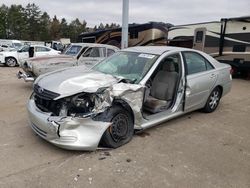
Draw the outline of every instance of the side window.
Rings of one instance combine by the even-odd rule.
[[[233,52],[246,52],[246,45],[234,45],[233,48]]]
[[[201,55],[195,52],[185,52],[183,53],[187,67],[187,73],[188,75],[197,73],[213,69],[213,66]]]
[[[82,55],[84,57],[89,57],[92,50],[92,48],[88,48]]]
[[[90,57],[100,57],[100,53],[99,48],[92,48],[92,50],[89,56]]]
[[[196,43],[201,43],[203,40],[203,31],[197,31],[196,34]]]
[[[51,51],[51,49],[47,48],[45,48],[45,51]]]
[[[114,54],[115,52],[115,51],[111,49],[107,49],[107,57],[108,57]]]
[[[43,47],[36,47],[36,52],[45,52],[50,51],[50,49]]]
[[[100,50],[104,49],[105,51],[105,48],[104,48],[92,47],[94,48],[90,48],[85,51],[85,53],[81,56],[86,57],[101,57],[102,56],[100,52]]]
[[[175,54],[168,56],[164,59],[163,59],[161,63],[162,65],[162,69],[169,72],[175,72],[180,73],[179,70],[180,72],[181,59],[179,54]]]
[[[23,47],[20,51],[21,52],[28,52],[29,50],[29,46],[27,46]]]
[[[166,72],[174,72],[180,74],[181,74],[181,58],[179,54],[174,54],[167,56],[161,60],[161,61],[158,66],[155,70],[151,77],[152,80],[154,80],[155,76],[160,72],[164,71],[164,74],[166,74]]]

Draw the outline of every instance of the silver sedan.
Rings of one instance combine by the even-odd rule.
[[[83,68],[77,67],[46,74],[39,77],[34,84],[34,92],[30,98],[27,106],[32,129],[42,138],[62,148],[77,150],[94,150],[101,146],[116,148],[127,143],[132,139],[134,132],[143,130],[184,114],[188,112],[200,109],[205,112],[213,112],[217,107],[221,98],[231,90],[231,67],[217,61],[210,56],[202,52],[184,48],[151,46],[152,47],[134,47],[125,49],[116,53],[87,71]]]

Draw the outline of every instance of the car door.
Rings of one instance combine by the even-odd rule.
[[[218,75],[215,68],[213,66],[208,60],[199,53],[191,51],[187,51],[182,53],[185,62],[186,70],[186,81],[185,102],[185,111],[189,111],[197,109],[204,107],[204,106],[211,91],[217,79]]]
[[[106,48],[102,47],[91,47],[87,49],[81,56],[78,60],[78,65],[84,65],[88,67],[92,67],[93,66],[105,58],[106,54]]]
[[[20,60],[29,58],[29,52],[28,54],[29,48],[29,46],[24,46],[23,48],[17,51],[18,58],[19,62]]]

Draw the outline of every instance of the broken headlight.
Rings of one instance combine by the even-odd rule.
[[[83,93],[81,94],[75,95],[75,96],[71,98],[71,101],[68,110],[68,114],[71,115],[78,116],[82,116],[91,113],[95,105],[94,95],[92,94],[87,93]]]
[[[95,93],[83,93],[79,94],[69,97],[66,98],[62,101],[60,111],[60,116],[66,116],[81,117],[85,117],[94,114],[100,113],[106,110],[111,104],[111,102],[109,94],[107,90],[103,89],[104,90],[99,90]]]

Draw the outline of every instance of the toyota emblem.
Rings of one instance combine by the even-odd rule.
[[[39,93],[43,93],[44,89],[40,87],[39,86],[38,91]]]

